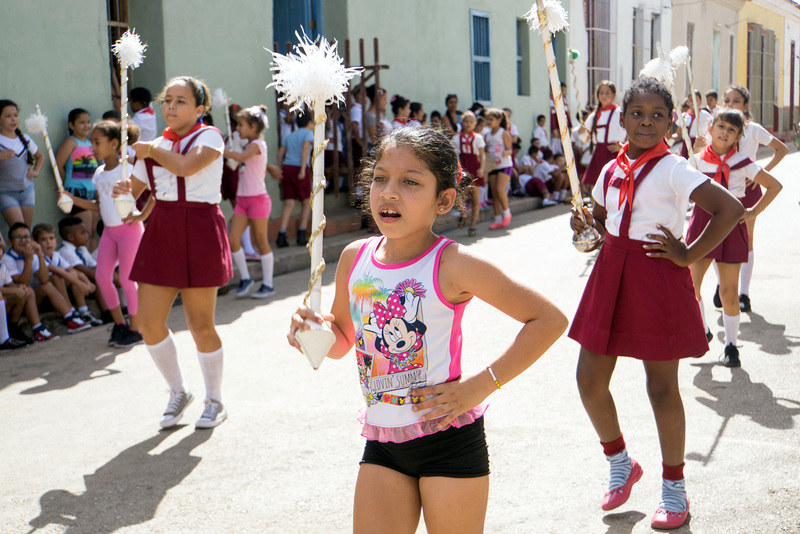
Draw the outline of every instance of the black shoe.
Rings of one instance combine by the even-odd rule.
[[[741,363],[739,357],[739,352],[737,347],[733,344],[729,344],[725,346],[724,353],[724,357],[721,363],[726,367],[732,368],[737,367],[741,367]]]
[[[708,342],[710,343],[713,339],[713,335],[710,330],[711,329],[707,329],[706,336]]]
[[[297,240],[297,245],[300,246],[304,246],[308,244],[308,240],[306,234],[306,230],[302,229],[300,229],[299,231],[298,229]]]
[[[127,325],[119,324],[114,323],[112,327],[110,336],[108,341],[108,345],[112,347],[116,346],[116,344],[121,337],[125,328],[127,328]]]
[[[739,294],[740,310],[742,312],[751,312],[751,305],[750,300],[748,295],[744,294]]]
[[[6,341],[0,344],[0,353],[22,348],[27,346],[27,342],[11,337],[9,337]]]
[[[713,299],[713,303],[716,308],[722,308],[722,305],[721,300],[719,294],[719,285],[717,285]]]
[[[79,313],[81,319],[86,323],[94,327],[103,325],[105,323],[100,319],[97,318],[89,311]]]
[[[140,332],[131,331],[127,325],[123,325],[124,330],[122,334],[115,344],[116,347],[121,348],[127,348],[143,343],[143,338]]]
[[[281,248],[289,246],[288,240],[287,240],[285,232],[280,232],[278,235],[276,242],[276,247]]]
[[[19,326],[18,324],[14,323],[8,323],[8,330],[10,337],[26,343],[27,344],[34,344],[34,339],[26,335]]]

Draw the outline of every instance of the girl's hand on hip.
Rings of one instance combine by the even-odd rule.
[[[431,411],[423,416],[420,420],[425,421],[438,419],[438,426],[440,430],[445,428],[458,416],[470,410],[481,403],[487,396],[483,388],[478,387],[476,376],[464,381],[460,380],[414,389],[409,393],[413,396],[429,397],[422,402],[413,406],[413,410],[417,412],[430,409]]]
[[[302,352],[302,349],[299,343],[294,337],[298,330],[307,330],[311,329],[311,325],[306,322],[306,320],[322,325],[327,324],[330,329],[330,322],[334,321],[335,317],[331,313],[321,314],[315,312],[310,308],[306,306],[300,306],[291,317],[290,329],[287,335],[289,344]]]
[[[29,169],[26,174],[26,177],[30,179],[35,178],[38,176],[39,173],[40,172],[34,169]]]
[[[661,225],[657,225],[658,229],[664,234],[647,234],[647,238],[656,242],[654,243],[648,243],[642,247],[647,251],[647,256],[653,258],[664,258],[671,261],[680,267],[685,267],[689,265],[686,259],[686,253],[687,247],[683,241],[673,236],[669,229]]]

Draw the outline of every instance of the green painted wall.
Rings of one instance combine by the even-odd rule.
[[[490,0],[449,0],[445,2],[432,2],[428,0],[408,0],[398,3],[387,0],[349,0],[347,4],[349,36],[354,54],[353,63],[357,64],[357,39],[364,38],[366,42],[366,63],[373,63],[372,39],[377,36],[380,44],[380,63],[390,65],[390,70],[381,72],[381,83],[391,95],[398,93],[414,101],[421,101],[427,114],[434,110],[444,112],[444,98],[449,92],[459,95],[459,109],[467,109],[473,104],[470,35],[470,9],[490,13],[490,39],[492,63],[492,106],[512,108],[514,114],[513,121],[519,128],[523,146],[527,146],[533,129],[534,117],[541,112],[549,116],[549,88],[541,39],[538,33],[528,34],[531,83],[531,96],[517,96],[516,38],[518,21],[531,7],[531,0],[508,0],[501,2]],[[388,19],[395,23],[376,25],[375,21]],[[386,112],[391,120],[391,108]]]
[[[49,118],[48,129],[54,151],[68,135],[67,114],[71,108],[84,107],[95,120],[111,107],[110,69],[105,0],[73,0],[55,3],[50,0],[26,0],[22,2],[0,2],[0,47],[4,52],[2,62],[4,74],[0,78],[0,97],[14,100],[20,107],[21,128],[24,132],[24,119],[34,112],[36,103]],[[34,221],[56,223],[62,215],[56,206],[55,184],[49,158],[36,180],[36,205]],[[44,139],[41,135],[31,136],[46,156]],[[7,227],[0,217],[0,227],[6,236]]]

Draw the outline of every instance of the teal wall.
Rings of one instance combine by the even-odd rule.
[[[9,98],[20,106],[20,127],[24,131],[24,119],[34,112],[37,103],[48,118],[48,132],[55,152],[67,135],[67,113],[74,107],[86,108],[95,120],[111,107],[110,69],[105,0],[73,0],[57,3],[50,0],[26,0],[19,2],[0,2],[0,47],[4,52],[2,62],[3,74],[0,78],[0,98]],[[55,184],[50,163],[48,158],[42,172],[34,181],[36,185],[36,206],[33,221],[55,223],[62,215],[56,206]],[[44,140],[41,135],[34,135],[34,140],[47,158]],[[0,217],[0,227],[5,236],[7,227]]]

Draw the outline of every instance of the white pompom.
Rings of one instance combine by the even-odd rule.
[[[344,102],[343,96],[348,87],[350,79],[362,71],[361,67],[344,68],[343,59],[337,55],[337,42],[330,43],[322,36],[318,44],[310,40],[304,32],[302,36],[296,33],[299,43],[295,45],[293,54],[282,55],[265,48],[273,57],[271,69],[273,73],[273,82],[266,87],[274,87],[280,95],[279,101],[285,101],[292,106],[292,111],[301,109],[303,103],[312,108],[315,102],[335,103]]]
[[[227,95],[222,88],[217,88],[213,93],[212,104],[215,108],[223,108],[228,105],[228,99]]]
[[[684,64],[688,62],[690,56],[688,47],[684,46],[679,46],[670,51],[670,59],[673,65],[673,66],[677,67]]]
[[[46,131],[47,123],[47,117],[43,114],[31,114],[25,121],[25,126],[27,131],[32,134],[42,134]]]
[[[123,68],[136,68],[141,64],[144,57],[144,52],[148,45],[142,43],[134,30],[127,30],[122,36],[112,47],[112,51],[115,55]]]
[[[663,83],[669,87],[673,87],[675,70],[671,63],[663,58],[658,57],[650,60],[639,73],[639,77],[652,77]]]
[[[546,0],[542,1],[544,13],[544,26],[550,34],[554,34],[569,27],[568,14],[558,0]],[[527,20],[530,28],[541,33],[541,23],[539,19],[538,6],[537,2],[534,2],[530,10],[524,16]]]

